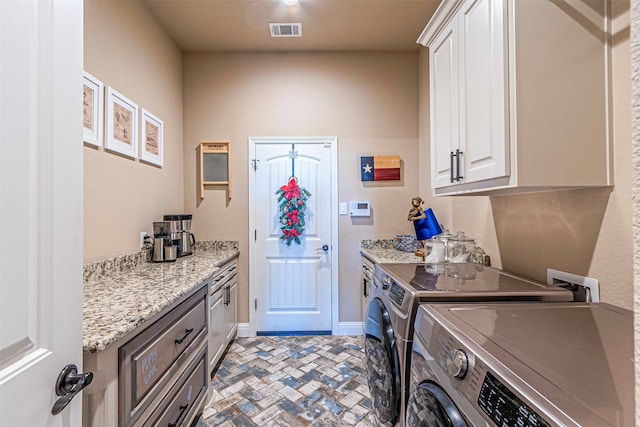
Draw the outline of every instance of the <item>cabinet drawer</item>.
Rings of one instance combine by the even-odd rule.
[[[153,414],[145,425],[164,427],[174,427],[185,425],[190,421],[200,408],[200,404],[203,400],[208,386],[207,361],[206,346],[194,361],[177,381],[175,386],[164,401],[159,406],[158,414]]]
[[[160,390],[180,368],[189,355],[193,353],[201,340],[207,336],[207,285],[119,349],[120,367],[119,377],[121,425],[130,426],[139,413],[144,410]]]
[[[234,259],[221,267],[214,275],[212,279],[211,293],[213,294],[216,290],[222,287],[228,283],[232,279],[237,276],[237,263],[235,259]]]

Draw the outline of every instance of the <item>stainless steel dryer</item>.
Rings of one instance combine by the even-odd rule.
[[[453,264],[435,267],[422,264],[377,264],[374,269],[374,279],[365,321],[365,347],[368,381],[373,407],[379,422],[386,426],[404,426],[405,410],[408,393],[409,371],[416,310],[419,304],[430,302],[462,302],[466,303],[512,301],[572,301],[572,294],[568,290],[551,287],[492,268],[469,264]]]
[[[633,312],[602,303],[554,303],[550,304],[495,304],[465,305],[449,304],[420,306],[417,314],[410,382],[410,392],[406,420],[407,426],[519,426],[523,427],[576,426],[634,426]]]

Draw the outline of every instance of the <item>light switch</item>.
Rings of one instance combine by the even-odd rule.
[[[342,215],[346,215],[347,213],[347,203],[345,202],[340,202],[339,205],[339,214]]]

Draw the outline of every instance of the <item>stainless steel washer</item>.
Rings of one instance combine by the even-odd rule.
[[[404,426],[405,410],[408,393],[409,371],[416,310],[420,303],[457,302],[472,303],[494,301],[572,301],[572,293],[562,288],[554,288],[492,268],[469,264],[453,264],[447,267],[435,267],[422,264],[377,264],[374,269],[374,279],[365,321],[365,347],[368,381],[373,407],[379,422],[386,426]]]
[[[406,426],[541,426],[634,426],[633,312],[602,303],[553,303],[549,304],[495,304],[465,305],[449,304],[420,306],[417,314],[406,421]]]

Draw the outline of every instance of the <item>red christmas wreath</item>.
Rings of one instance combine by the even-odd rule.
[[[305,213],[307,206],[308,197],[311,195],[304,187],[300,187],[297,182],[297,178],[291,177],[286,185],[284,185],[277,191],[280,214],[280,219],[282,235],[280,237],[289,246],[292,240],[299,244],[301,243],[300,237],[304,231],[305,221]]]

